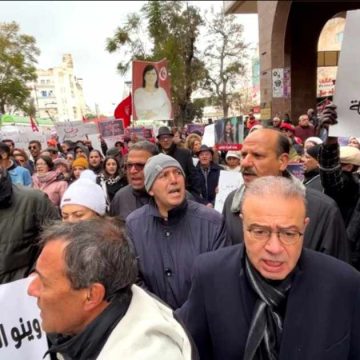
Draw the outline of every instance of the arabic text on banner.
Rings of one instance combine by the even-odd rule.
[[[236,189],[237,189],[241,186],[243,182],[243,178],[241,173],[232,171],[221,170],[218,185],[218,192],[216,196],[214,209],[222,213],[223,209],[224,203],[229,193]]]
[[[28,278],[16,281],[0,286],[0,302],[1,306],[0,325],[0,359],[23,360],[37,360],[42,359],[48,347],[45,333],[42,331],[41,326],[40,312],[37,306],[36,298],[27,295],[27,288],[32,278]],[[48,355],[45,359],[49,359]]]
[[[338,118],[338,124],[330,127],[329,132],[329,136],[351,136],[360,137],[360,73],[359,69],[360,49],[359,35],[360,31],[360,10],[347,12],[346,21],[342,45],[339,62],[336,81],[335,90],[334,102],[337,106]]]

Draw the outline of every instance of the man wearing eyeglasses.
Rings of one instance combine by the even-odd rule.
[[[158,150],[156,145],[148,141],[139,141],[141,142],[134,143],[129,151],[125,165],[126,171],[127,173],[128,185],[119,190],[115,195],[111,203],[110,210],[110,216],[118,216],[121,220],[126,220],[127,216],[133,211],[149,203],[151,196],[146,192],[144,182],[144,167],[146,162],[150,157],[158,154]]]
[[[239,219],[240,205],[242,195],[246,187],[253,181],[258,178],[265,176],[277,176],[289,178],[294,181],[298,181],[287,171],[287,166],[289,162],[289,140],[279,132],[272,129],[260,129],[250,134],[244,141],[241,151],[242,158],[241,167],[241,171],[245,182],[236,190],[230,193],[225,201],[224,205],[223,214],[225,218],[227,233],[230,238],[232,243],[239,243],[243,241],[242,230],[242,223]],[[306,192],[307,206],[307,215],[311,220],[304,237],[304,246],[311,249],[331,255],[345,261],[350,261],[349,254],[349,243],[347,238],[345,226],[338,208],[335,202],[328,196],[314,189],[307,188]]]
[[[332,257],[303,248],[305,230],[311,220],[306,217],[306,206],[305,189],[301,183],[277,176],[269,176],[256,179],[247,186],[241,204],[241,215],[244,227],[244,243],[199,256],[194,267],[191,290],[187,302],[176,312],[191,334],[199,351],[201,360],[266,360],[354,360],[360,358],[360,274],[353,267]]]

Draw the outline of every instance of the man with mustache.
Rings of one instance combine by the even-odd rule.
[[[254,180],[263,176],[282,176],[290,178],[297,181],[286,169],[289,161],[289,150],[290,144],[287,138],[277,131],[270,129],[262,129],[250,134],[244,141],[241,153],[242,157],[241,168],[244,180],[244,184],[238,189],[229,194],[225,202],[223,213],[225,219],[227,232],[232,244],[239,243],[243,241],[242,223],[239,219],[240,207],[240,202],[245,188]],[[349,261],[349,247],[345,227],[339,210],[336,204],[331,198],[324,194],[315,190],[309,188],[306,189],[307,211],[307,215],[311,220],[304,235],[304,246],[311,249],[331,255],[345,261]]]
[[[217,211],[185,198],[185,178],[184,171],[179,162],[170,156],[163,154],[159,154],[148,159],[144,168],[146,190],[153,199],[147,204],[131,213],[126,220],[127,228],[129,236],[132,241],[138,258],[139,274],[147,288],[174,309],[178,308],[186,301],[191,283],[191,274],[193,263],[197,255],[220,248],[226,245],[226,237],[223,218]]]
[[[149,203],[151,196],[146,191],[144,181],[144,167],[146,162],[150,157],[158,154],[158,150],[156,145],[148,141],[140,141],[132,145],[132,146],[128,153],[125,165],[127,175],[128,185],[119,190],[115,195],[110,206],[110,216],[118,216],[120,219],[125,221],[128,215],[133,211]]]
[[[264,176],[248,182],[241,203],[244,243],[222,249],[215,252],[200,255],[195,262],[189,298],[177,313],[192,336],[199,352],[201,360],[331,360],[354,360],[360,358],[359,334],[360,330],[360,274],[351,266],[332,257],[304,248],[304,235],[312,220],[307,217],[305,189],[302,183],[278,176]]]

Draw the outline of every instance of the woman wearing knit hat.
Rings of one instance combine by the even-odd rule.
[[[71,182],[75,181],[75,180],[79,179],[81,172],[89,168],[89,164],[86,158],[82,157],[79,157],[75,159],[72,164],[72,171]]]
[[[60,206],[63,221],[71,222],[75,222],[105,215],[106,209],[106,199],[102,189],[96,182],[96,175],[90,170],[86,170],[81,173],[80,178],[71,184],[65,192],[62,198]]]

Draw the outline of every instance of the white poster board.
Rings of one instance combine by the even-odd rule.
[[[276,68],[272,70],[272,89],[273,97],[275,98],[279,98],[284,96],[284,69],[282,68]]]
[[[202,139],[202,144],[206,145],[209,147],[213,147],[215,144],[215,124],[211,124],[206,126],[205,125],[204,132]]]
[[[9,125],[6,125],[0,128],[0,140],[5,139],[10,139],[14,141],[16,148],[20,148],[26,150],[28,149],[29,142],[32,140],[36,140],[40,142],[43,148],[47,148],[47,141],[51,136],[51,128],[39,128],[38,132],[34,132],[30,126],[25,126],[17,125],[13,126]]]
[[[230,192],[234,190],[239,188],[243,183],[243,178],[240,172],[221,170],[218,185],[218,192],[216,196],[214,209],[222,213],[224,204],[226,199]]]
[[[67,140],[71,140],[73,141],[86,139],[86,136],[92,134],[97,134],[99,133],[97,125],[94,123],[84,123],[81,121],[68,121],[61,123],[56,123],[55,128],[56,126],[56,131],[60,142]]]
[[[0,321],[0,359],[9,360],[37,360],[42,359],[48,348],[46,335],[41,328],[40,312],[38,307],[36,298],[27,295],[27,288],[32,278],[27,278],[0,286],[0,302],[1,306]],[[48,355],[45,359],[49,359]]]
[[[360,73],[359,69],[360,49],[359,32],[360,34],[360,9],[353,11],[348,11],[347,14],[338,68],[335,89],[334,102],[337,106],[338,119],[339,123],[329,128],[329,136],[351,136],[360,137]]]

